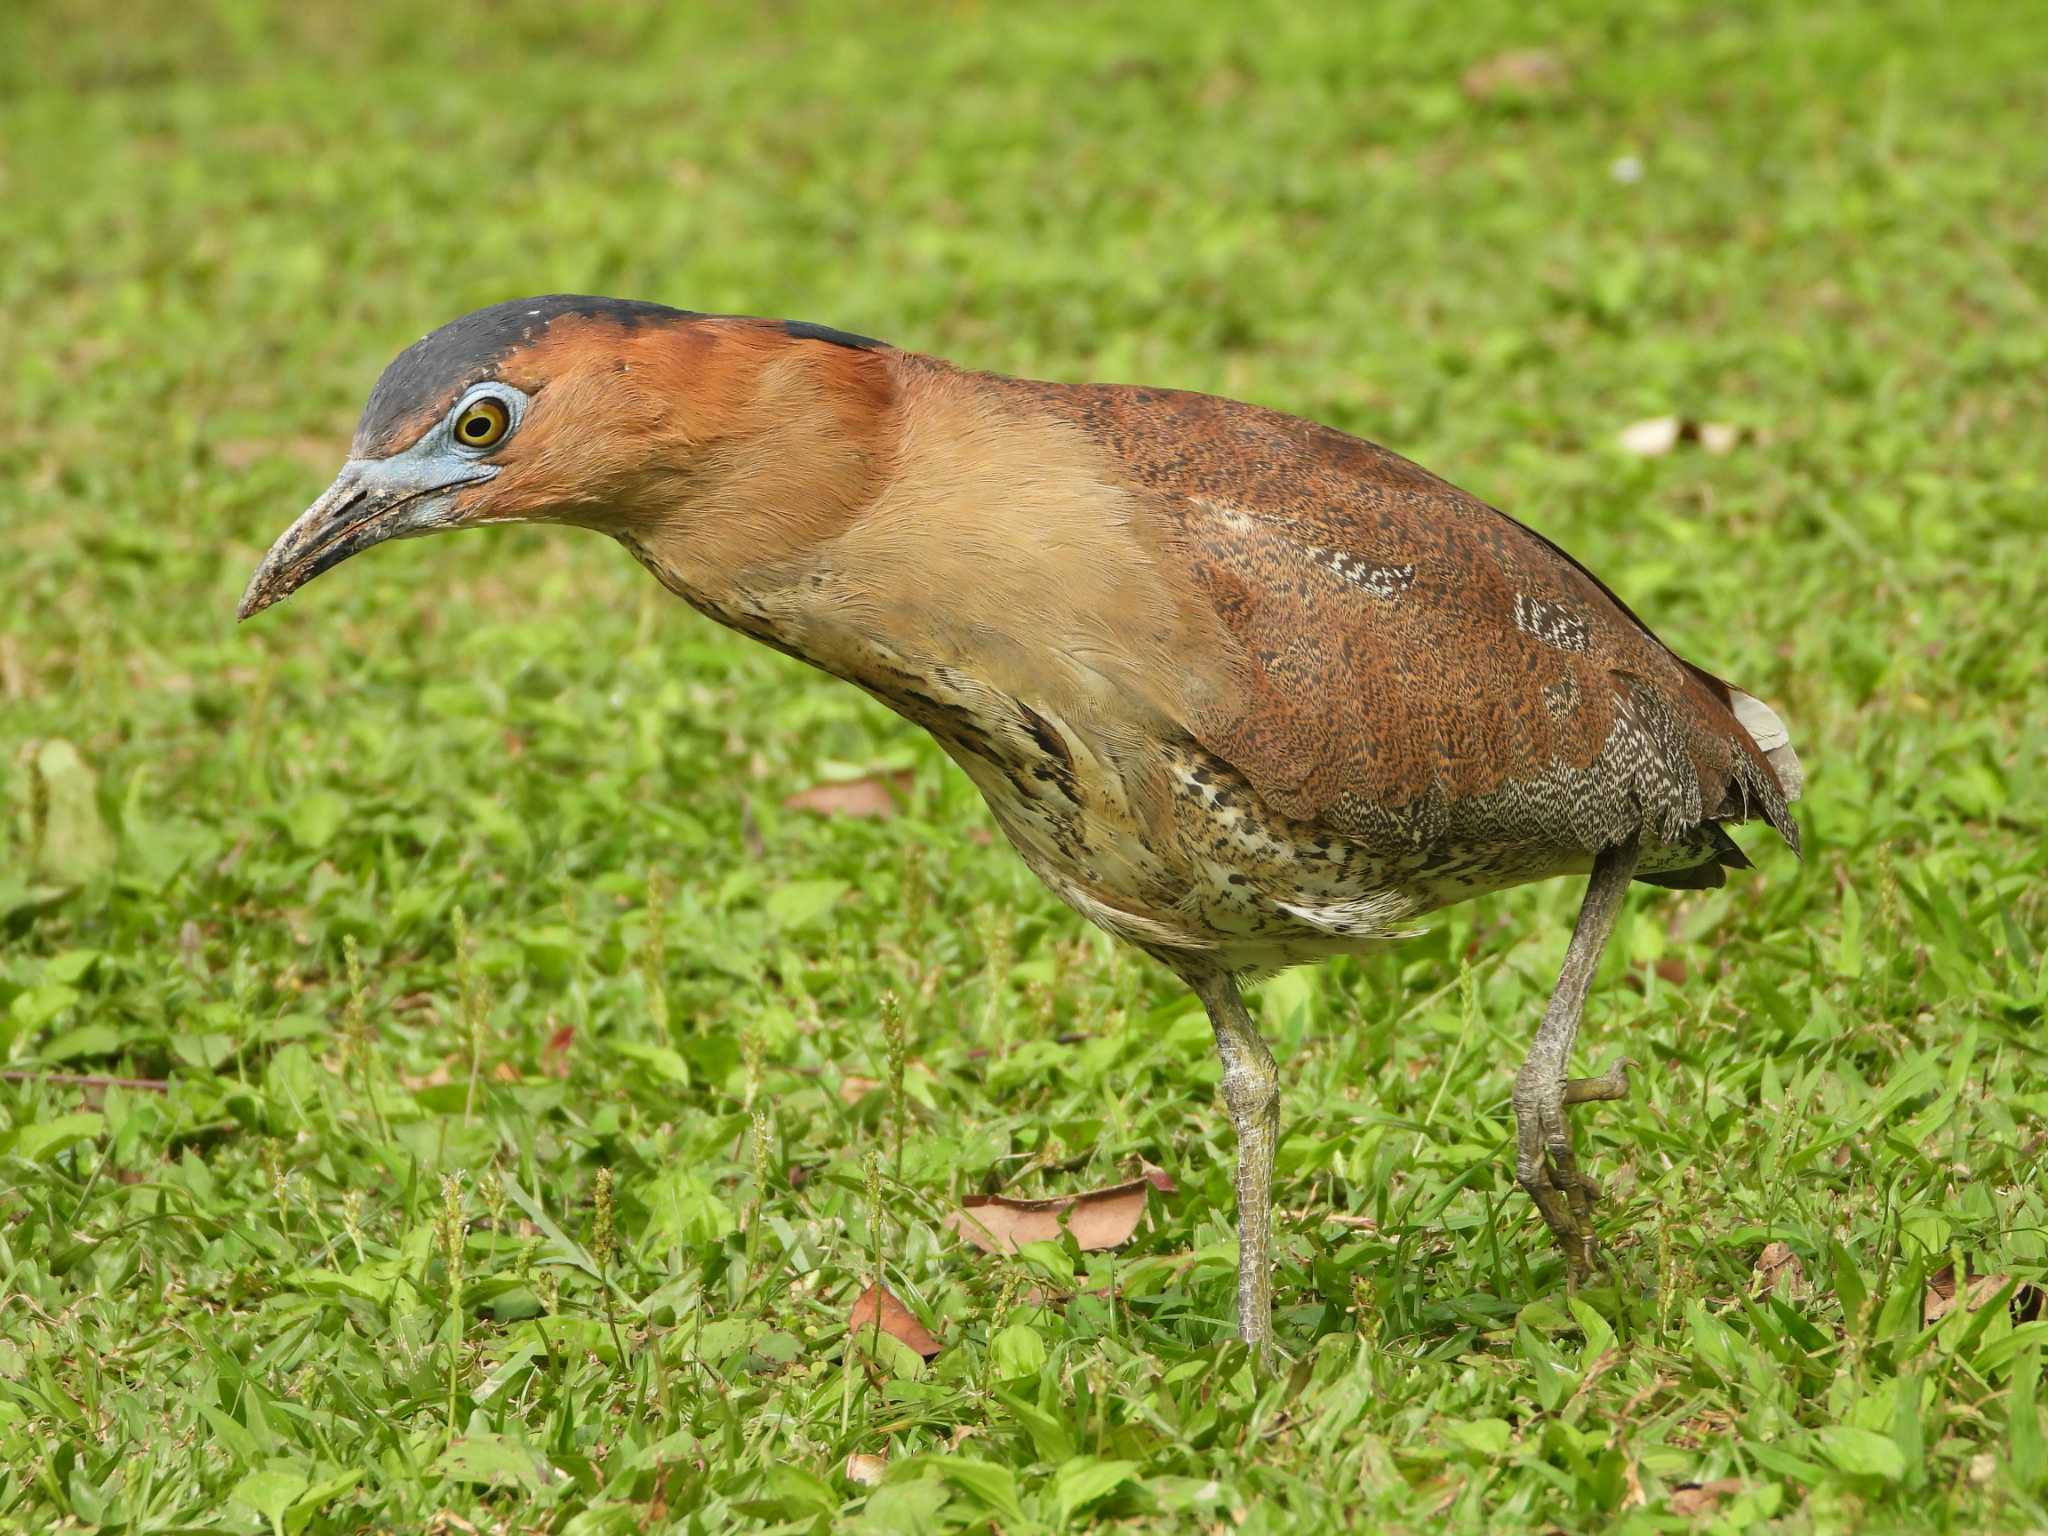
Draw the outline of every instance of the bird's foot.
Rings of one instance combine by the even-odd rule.
[[[1625,1098],[1634,1062],[1624,1057],[1601,1077],[1538,1082],[1518,1081],[1514,1100],[1517,1117],[1517,1180],[1530,1196],[1566,1256],[1568,1291],[1587,1281],[1603,1258],[1593,1219],[1592,1204],[1602,1197],[1598,1181],[1578,1167],[1565,1110],[1570,1104]]]

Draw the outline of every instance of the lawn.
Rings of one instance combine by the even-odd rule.
[[[17,0],[0,18],[0,1529],[454,1532],[1236,1530],[2039,1530],[2048,1526],[2044,1189],[2048,612],[2048,29],[2026,4],[1165,6],[284,6]],[[1405,947],[1272,980],[1253,999],[1283,1064],[1278,1362],[1262,1374],[1231,1339],[1231,1140],[1203,1015],[1167,975],[1083,926],[1012,859],[970,786],[929,741],[861,695],[694,616],[598,539],[513,529],[380,549],[239,629],[233,605],[260,551],[332,476],[370,382],[403,343],[479,303],[560,289],[821,321],[1013,374],[1162,383],[1254,399],[1384,441],[1540,527],[1598,571],[1677,648],[1778,706],[1809,769],[1804,863],[1747,832],[1759,868],[1713,893],[1634,891],[1592,996],[1580,1070],[1626,1052],[1646,1065],[1631,1100],[1578,1111],[1615,1265],[1578,1295],[1510,1173],[1508,1088],[1568,938],[1576,888],[1531,887],[1441,914]],[[1116,1186],[1154,1166],[1123,1244],[984,1254],[948,1227],[964,1199]],[[940,1346],[931,1358],[848,1317],[877,1276]],[[1662,416],[1715,428],[1632,452],[1623,430]],[[822,814],[803,797],[846,782],[875,815]]]

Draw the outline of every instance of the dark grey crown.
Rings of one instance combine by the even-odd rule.
[[[356,433],[356,456],[391,451],[403,445],[389,440],[424,410],[447,408],[466,389],[490,375],[505,356],[531,341],[556,319],[566,315],[610,320],[629,330],[643,324],[669,324],[696,318],[696,314],[653,303],[596,296],[558,294],[502,302],[467,314],[435,330],[402,351],[385,370],[369,396]]]

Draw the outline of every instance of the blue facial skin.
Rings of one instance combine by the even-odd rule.
[[[487,460],[515,436],[531,402],[528,394],[501,381],[485,381],[464,392],[438,422],[407,447],[387,457],[349,459],[328,489],[279,537],[253,575],[237,612],[246,620],[360,551],[391,539],[422,536],[451,526],[456,495],[465,487],[496,477],[500,468]],[[501,437],[487,447],[469,446],[458,439],[454,425],[468,408],[488,396],[507,411],[508,425]]]

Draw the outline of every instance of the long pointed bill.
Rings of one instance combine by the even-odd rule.
[[[277,539],[252,576],[238,607],[238,621],[250,618],[353,555],[391,538],[418,536],[449,526],[454,494],[463,487],[491,477],[496,470],[476,463],[462,466],[453,479],[446,478],[455,467],[444,460],[423,462],[404,454],[395,458],[352,460],[345,464],[333,484]]]

